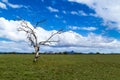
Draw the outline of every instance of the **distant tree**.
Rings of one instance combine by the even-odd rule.
[[[42,45],[48,45],[48,47],[50,43],[54,42],[58,42],[59,41],[54,41],[50,39],[53,38],[55,35],[63,33],[62,32],[62,30],[60,30],[52,34],[48,37],[49,38],[44,41],[39,42],[38,39],[37,35],[35,31],[35,30],[39,23],[43,22],[44,20],[37,22],[35,26],[32,28],[28,25],[28,22],[24,20],[20,20],[21,24],[19,28],[18,27],[18,31],[22,31],[26,33],[27,35],[26,34],[27,39],[30,43],[33,48],[34,48],[35,52],[35,56],[33,61],[36,62],[38,60],[39,54],[40,48],[39,50],[41,44]],[[44,34],[43,33],[43,35],[44,35]]]
[[[90,52],[87,54],[94,54],[96,53]]]
[[[101,54],[98,52],[96,52],[96,54]]]
[[[68,54],[68,52],[66,51],[64,51],[63,54]]]

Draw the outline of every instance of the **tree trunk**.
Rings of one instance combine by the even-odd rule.
[[[35,54],[34,61],[35,63],[38,59],[39,55],[39,48],[40,47],[36,46],[34,48],[35,50]]]

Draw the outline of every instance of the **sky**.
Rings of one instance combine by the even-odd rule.
[[[80,52],[84,52],[88,53],[91,52],[112,53],[120,53],[120,5],[120,0],[0,0],[0,52],[32,52],[34,51],[33,47],[30,46],[28,41],[26,39],[26,34],[23,32],[18,32],[17,30],[20,25],[20,22],[16,20],[20,17],[25,20],[29,23],[29,26],[33,27],[36,23],[38,21],[43,20],[47,20],[44,22],[39,24],[36,29],[36,33],[39,41],[46,40],[50,35],[56,31],[61,29],[65,31],[61,34],[54,37],[53,36],[53,40],[59,39],[59,43],[54,43],[49,46],[40,46],[40,51],[43,52],[52,52],[50,51],[56,52],[71,51]]]

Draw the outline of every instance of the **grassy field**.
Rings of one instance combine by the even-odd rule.
[[[120,55],[41,55],[38,62],[37,63],[33,63],[32,61],[33,59],[33,55],[27,54],[1,54],[0,57],[0,80],[120,80]]]

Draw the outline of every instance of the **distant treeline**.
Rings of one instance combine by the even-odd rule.
[[[76,52],[71,51],[73,52],[69,52],[65,51],[67,52],[44,52],[39,54],[120,54],[120,53],[102,53],[98,52],[94,53],[92,52],[88,53]],[[22,52],[0,52],[0,54],[34,54],[34,52],[30,53]]]

